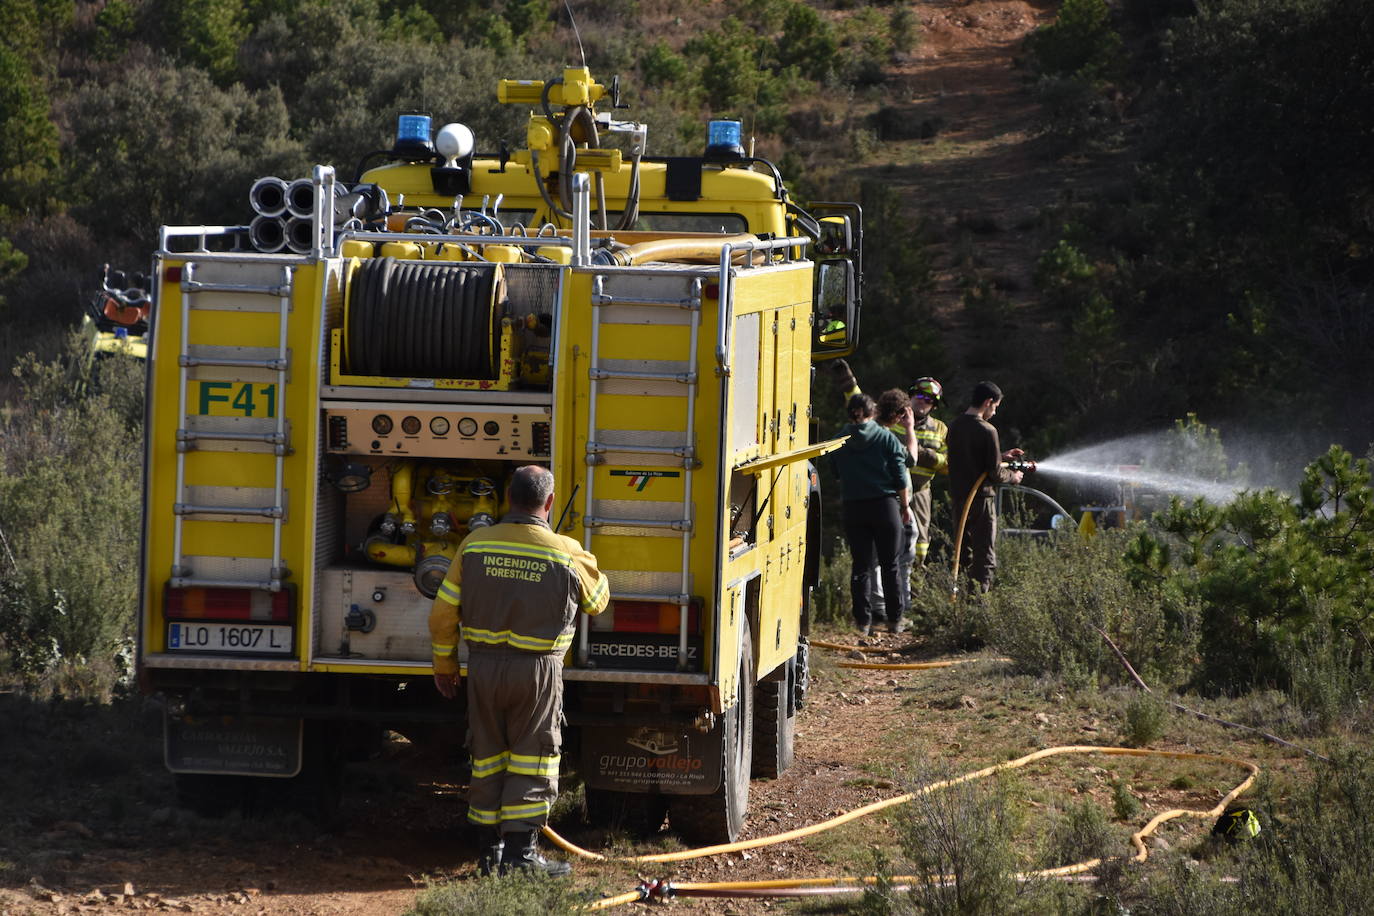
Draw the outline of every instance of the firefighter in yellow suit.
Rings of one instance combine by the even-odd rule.
[[[434,601],[430,617],[435,687],[447,698],[455,697],[460,681],[457,647],[460,632],[468,647],[467,696],[472,771],[468,819],[479,827],[480,872],[529,869],[566,876],[572,869],[566,862],[548,861],[536,849],[537,836],[557,795],[561,742],[563,656],[572,642],[577,612],[599,614],[608,604],[609,586],[594,557],[574,539],[552,532],[548,521],[554,500],[554,478],[548,469],[529,464],[514,471],[506,491],[510,510],[498,524],[471,531],[460,545]]]

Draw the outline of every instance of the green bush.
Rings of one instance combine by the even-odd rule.
[[[1160,531],[1141,534],[1130,546],[1126,557],[1134,580],[1195,602],[1201,610],[1199,687],[1229,692],[1269,686],[1294,691],[1294,698],[1332,715],[1331,702],[1354,706],[1368,697],[1370,661],[1368,649],[1374,630],[1367,611],[1374,605],[1374,582],[1368,574],[1374,549],[1374,487],[1368,463],[1335,446],[1306,468],[1297,503],[1275,490],[1246,492],[1224,507],[1178,501],[1158,517]]]
[[[1117,65],[1121,48],[1120,37],[1110,24],[1110,10],[1105,0],[1063,0],[1056,22],[1034,31],[1027,39],[1027,45],[1042,73],[1055,76],[1080,76],[1090,79],[1105,77]]]
[[[903,895],[890,894],[888,912],[895,914],[941,914],[972,916],[1051,912],[1041,884],[1017,881],[1019,864],[1016,847],[1017,811],[1004,780],[995,779],[963,783],[918,796],[899,809],[895,821],[904,860],[901,864],[906,874],[921,876],[945,876],[947,880],[919,883]]]
[[[1113,838],[1110,825],[1101,806],[1091,798],[1085,798],[1070,807],[1053,827],[1047,852],[1047,867],[1060,867],[1097,858],[1103,858],[1112,852]]]
[[[849,583],[851,564],[849,549],[843,538],[836,537],[833,542],[831,555],[822,557],[818,583],[812,594],[812,621],[819,623],[843,625],[852,622],[852,612]]]
[[[1129,682],[1129,676],[1098,630],[1106,633],[1142,675],[1169,683],[1190,672],[1196,636],[1196,612],[1188,602],[1160,588],[1133,586],[1121,559],[1129,534],[1112,529],[1085,540],[1076,534],[1061,533],[1045,544],[1004,541],[999,546],[999,584],[980,601],[972,602],[976,629],[991,646],[1011,657],[1021,671],[1058,677],[1074,688],[1105,682]]]
[[[117,677],[125,676],[137,594],[142,470],[140,429],[142,382],[131,382],[137,371],[115,359],[104,362],[97,371],[104,384],[117,392],[90,393],[82,344],[74,338],[66,359],[44,364],[29,357],[17,369],[24,397],[0,419],[0,664],[33,686],[52,676],[71,684],[81,683],[61,674],[70,663],[93,664]]]
[[[566,879],[551,878],[533,871],[502,877],[495,876],[432,886],[418,895],[414,908],[408,911],[408,916],[523,916],[537,913],[554,915],[580,913],[588,895]]]
[[[1123,779],[1117,778],[1110,781],[1114,814],[1118,821],[1125,821],[1134,817],[1140,812],[1141,804],[1129,785]]]
[[[1124,739],[1129,746],[1139,748],[1146,747],[1163,737],[1169,714],[1169,707],[1165,701],[1153,693],[1140,692],[1133,695],[1127,704],[1124,717]]]

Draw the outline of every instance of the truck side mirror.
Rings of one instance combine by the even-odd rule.
[[[852,230],[849,217],[844,215],[825,216],[818,220],[819,236],[815,243],[814,249],[818,256],[839,255],[849,256],[854,250]]]
[[[853,353],[857,344],[858,316],[854,265],[845,257],[826,257],[816,261],[813,292],[814,316],[812,352],[814,359],[828,359],[847,356]]]

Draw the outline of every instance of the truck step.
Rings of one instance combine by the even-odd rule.
[[[650,306],[671,307],[691,311],[699,311],[701,307],[701,297],[663,298],[641,297],[619,297],[597,292],[592,295],[593,306]]]
[[[232,588],[236,589],[247,588],[271,591],[279,591],[283,585],[283,581],[279,578],[266,580],[242,580],[209,578],[186,576],[174,576],[169,579],[169,586],[175,588],[187,588],[191,587],[208,588]]]
[[[208,366],[238,368],[252,368],[276,371],[283,371],[289,368],[289,360],[282,358],[260,359],[254,359],[223,357],[213,357],[209,358],[184,354],[180,354],[178,360],[178,366],[189,368]]]
[[[680,532],[690,532],[694,529],[692,519],[668,519],[622,518],[589,516],[584,518],[584,526],[588,528],[615,527],[655,529],[662,529]]]
[[[192,442],[203,440],[214,440],[256,442],[284,445],[286,441],[286,433],[238,433],[227,431],[206,431],[183,429],[178,429],[176,435],[177,441]]]
[[[217,292],[224,293],[257,294],[281,298],[290,295],[293,286],[288,282],[270,285],[243,284],[201,281],[184,275],[181,286],[183,291],[187,293],[202,293]]]
[[[695,372],[684,372],[680,373],[609,369],[596,367],[589,369],[589,377],[594,380],[608,380],[617,379],[676,382],[687,385],[696,385],[699,375]]]
[[[284,517],[284,509],[280,506],[246,507],[240,506],[202,505],[183,503],[176,503],[173,507],[174,514],[183,516],[190,515],[245,515],[276,519]]]
[[[697,452],[693,446],[663,446],[609,443],[589,441],[586,447],[587,455],[603,455],[609,453],[623,453],[649,455],[666,455],[695,461]]]

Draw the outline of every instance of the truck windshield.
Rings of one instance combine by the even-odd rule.
[[[741,214],[725,213],[641,212],[633,229],[641,231],[668,231],[722,233],[730,234],[748,231],[747,220]],[[613,211],[612,215],[617,218],[621,215]]]

